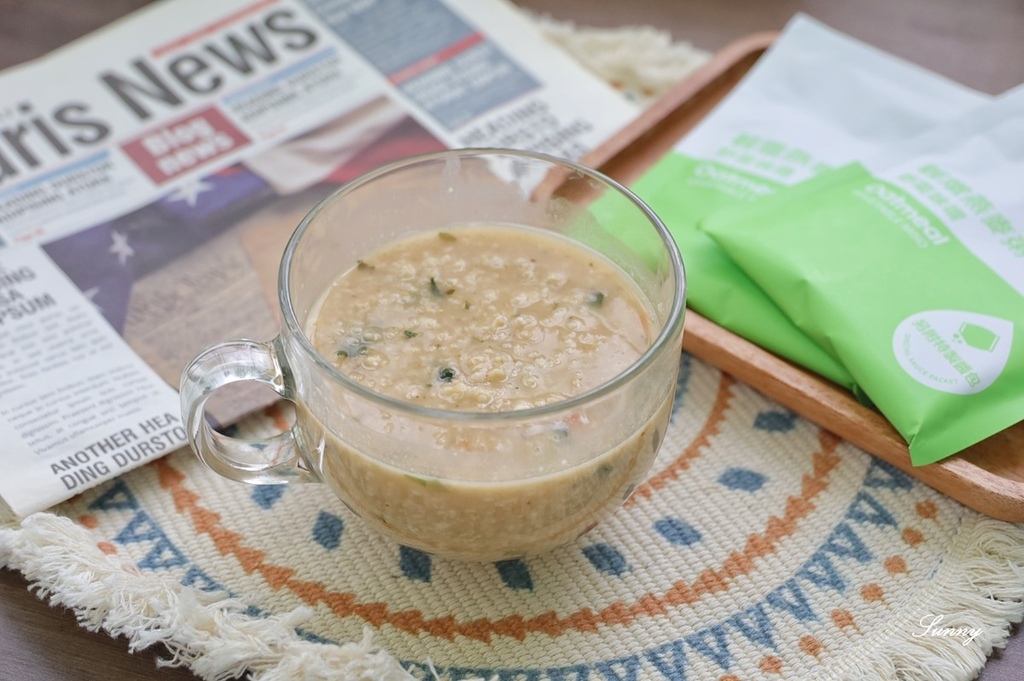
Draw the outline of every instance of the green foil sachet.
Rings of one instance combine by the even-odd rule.
[[[824,174],[745,207],[722,211],[706,219],[702,227],[803,333],[850,371],[854,380],[908,442],[914,465],[936,462],[1024,419],[1024,237],[1024,88],[1018,90],[863,161]]]
[[[857,393],[859,387],[844,366],[806,337],[706,234],[698,230],[698,221],[716,210],[760,200],[824,170],[856,160],[890,144],[916,134],[987,101],[984,96],[839,33],[807,17],[798,15],[734,90],[669,153],[630,187],[662,217],[679,245],[687,271],[688,305],[709,319],[771,351]]]

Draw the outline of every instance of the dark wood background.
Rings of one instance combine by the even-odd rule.
[[[1024,0],[629,0],[515,0],[516,4],[539,13],[581,24],[612,27],[633,24],[655,25],[670,31],[674,36],[711,52],[748,33],[780,29],[793,14],[801,10],[847,33],[981,91],[995,95],[1024,82]],[[157,668],[154,661],[163,651],[128,654],[126,642],[79,628],[72,613],[48,606],[29,591],[29,586],[18,572],[0,569],[0,681],[107,681],[111,679],[196,680],[195,675],[179,669]],[[0,0],[0,69],[36,58],[148,3],[144,0]],[[988,663],[980,678],[984,681],[1018,681],[1024,677],[1024,639],[1017,633],[1006,650]]]

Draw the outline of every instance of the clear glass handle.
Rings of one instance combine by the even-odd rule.
[[[252,484],[282,484],[292,482],[319,481],[319,477],[308,465],[298,445],[295,427],[267,438],[243,440],[226,436],[214,430],[205,418],[205,403],[217,388],[239,381],[254,381],[269,386],[285,399],[293,400],[293,389],[279,360],[280,346],[278,338],[268,343],[246,340],[233,340],[214,345],[201,352],[185,369],[182,376],[180,393],[182,409],[191,446],[202,461],[210,468],[226,478]]]

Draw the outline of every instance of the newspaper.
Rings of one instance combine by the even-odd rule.
[[[550,44],[517,10],[502,0],[178,0],[157,3],[40,60],[0,73],[0,309],[0,466],[0,496],[17,516],[40,510],[181,446],[186,441],[176,390],[182,369],[195,354],[213,342],[235,337],[270,338],[277,334],[276,270],[285,242],[305,212],[339,184],[389,160],[448,147],[491,146],[525,148],[577,159],[627,124],[637,113],[633,106]],[[209,416],[225,425],[272,400],[270,391],[243,383],[239,390],[220,390],[209,403]]]

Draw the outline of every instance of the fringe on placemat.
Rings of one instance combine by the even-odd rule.
[[[4,500],[0,497],[0,528],[17,526],[19,518]]]
[[[52,603],[72,609],[85,628],[127,638],[131,652],[162,644],[171,655],[162,665],[189,667],[198,677],[211,681],[234,679],[247,671],[253,681],[376,679],[382,681],[406,681],[414,678],[391,655],[375,646],[368,628],[362,640],[339,645],[311,642],[299,636],[295,629],[311,614],[310,608],[298,608],[281,616],[253,617],[239,600],[167,582],[159,577],[118,563],[98,549],[88,532],[65,517],[39,512],[23,520],[20,527],[0,529],[0,563],[23,573],[35,591]],[[949,558],[936,572],[927,602],[918,603],[858,647],[858,654],[829,667],[828,678],[913,680],[973,678],[995,648],[1005,645],[1011,625],[1024,618],[1024,527],[969,515],[950,550]],[[971,629],[970,640],[960,633]]]
[[[120,564],[100,550],[88,532],[67,518],[47,513],[37,513],[23,520],[20,527],[0,529],[0,563],[23,573],[39,596],[74,611],[82,627],[126,638],[132,652],[163,644],[171,655],[158,663],[167,666],[188,666],[198,677],[211,681],[233,679],[248,671],[251,681],[336,680],[406,681],[415,679],[391,655],[375,646],[368,628],[361,641],[338,645],[316,643],[300,637],[295,629],[312,614],[311,608],[299,608],[280,616],[256,617],[246,613],[246,605],[235,599],[168,582],[161,577]]]
[[[937,679],[970,679],[979,674],[994,649],[1005,647],[1012,625],[1024,619],[1024,526],[1011,524],[970,513],[964,520],[948,551],[948,557],[936,570],[927,593],[919,592],[916,603],[902,603],[903,613],[877,632],[858,649],[859,654],[829,667],[827,678],[850,680],[881,679],[905,681],[933,681]]]
[[[571,22],[556,20],[548,16],[526,12],[548,40],[559,46],[597,76],[620,90],[630,99],[643,106],[664,94],[710,59],[710,53],[683,41],[673,41],[670,32],[649,26],[630,26],[611,28],[600,28],[577,25]]]

